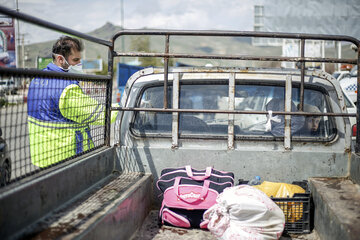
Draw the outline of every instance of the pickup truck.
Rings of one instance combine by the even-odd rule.
[[[106,125],[96,136],[101,144],[89,151],[43,169],[37,169],[27,164],[26,139],[25,146],[20,145],[13,161],[21,167],[13,166],[15,179],[0,190],[0,239],[214,239],[210,232],[197,229],[183,229],[157,225],[157,215],[161,201],[156,185],[162,169],[190,165],[197,170],[210,166],[220,170],[233,172],[237,180],[247,180],[259,175],[263,180],[288,183],[303,182],[307,190],[302,215],[308,219],[297,229],[297,236],[285,231],[281,239],[357,239],[359,235],[360,214],[359,210],[360,200],[359,186],[360,180],[360,142],[358,136],[355,142],[351,141],[352,131],[349,118],[356,114],[348,114],[343,95],[338,81],[325,71],[305,69],[305,62],[316,62],[360,64],[358,59],[306,58],[304,52],[306,39],[348,41],[360,46],[359,40],[344,36],[301,34],[221,31],[174,31],[126,30],[116,33],[110,41],[101,40],[0,6],[0,11],[4,14],[104,45],[109,47],[109,76],[80,76],[76,74],[64,74],[25,69],[0,69],[0,76],[50,77],[65,77],[87,82],[96,81],[106,86],[106,96],[96,95],[98,99],[106,103]],[[301,53],[299,57],[283,57],[244,55],[213,55],[170,53],[170,37],[191,37],[218,37],[237,37],[292,38],[301,41]],[[164,59],[164,67],[140,69],[128,79],[119,107],[111,107],[114,57],[160,57]],[[194,58],[245,61],[250,66],[255,61],[288,61],[299,62],[300,69],[288,69],[253,67],[196,67],[172,68],[168,66],[169,58]],[[117,52],[115,46],[116,40],[125,35],[155,35],[165,37],[165,51],[150,53]],[[119,111],[118,119],[113,130],[109,120],[111,111]],[[23,127],[15,121],[7,121],[7,127]],[[17,105],[0,112],[4,118]],[[316,127],[308,127],[308,121],[316,118]],[[110,132],[115,135],[115,145],[110,145]],[[14,138],[28,137],[26,130]],[[17,169],[27,173],[19,179]],[[287,222],[287,227],[297,226],[297,222]],[[11,115],[19,116],[24,113],[20,110]],[[290,204],[304,197],[298,199],[290,198]],[[5,135],[11,128],[3,129]]]

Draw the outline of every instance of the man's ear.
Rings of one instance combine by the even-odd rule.
[[[58,59],[60,60],[58,60],[62,65],[65,64],[65,61],[63,57],[59,55],[58,54]]]
[[[59,66],[63,66],[65,63],[65,62],[64,58],[60,55],[56,55],[55,59],[55,61],[56,59],[55,64]]]
[[[54,62],[55,63],[61,64],[60,63],[60,61],[58,61],[62,58],[58,55],[55,55]]]

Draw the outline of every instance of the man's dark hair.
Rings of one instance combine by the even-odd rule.
[[[54,44],[52,50],[53,55],[52,53],[53,60],[55,60],[55,55],[53,54],[58,54],[64,56],[66,60],[71,53],[71,49],[77,50],[77,51],[81,52],[83,48],[82,43],[79,39],[74,38],[67,36],[61,36]]]

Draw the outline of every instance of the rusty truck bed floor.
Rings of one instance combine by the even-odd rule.
[[[132,240],[169,240],[167,239],[176,240],[209,240],[217,240],[210,232],[206,230],[196,229],[187,229],[168,226],[159,226],[157,218],[158,214],[158,210],[152,210],[148,216],[145,220],[142,226],[133,236]],[[304,240],[320,240],[315,230],[310,234],[283,236],[279,240],[289,240],[293,239]]]
[[[144,174],[138,173],[124,173],[119,176],[115,176],[110,180],[104,184],[100,185],[76,200],[67,204],[55,211],[47,217],[31,225],[22,235],[19,239],[59,239],[61,238],[72,239],[76,237],[84,231],[95,221],[91,219],[96,217],[96,213],[101,212],[104,208],[110,204],[119,196],[131,186],[135,184],[142,176]]]

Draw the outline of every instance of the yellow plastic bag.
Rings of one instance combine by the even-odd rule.
[[[263,184],[252,186],[264,192],[267,196],[275,198],[288,198],[286,197],[292,198],[295,193],[305,193],[305,190],[301,187],[297,185],[292,184],[272,182],[264,181]],[[283,211],[287,222],[295,222],[301,219],[303,211],[303,206],[302,202],[275,201]]]

